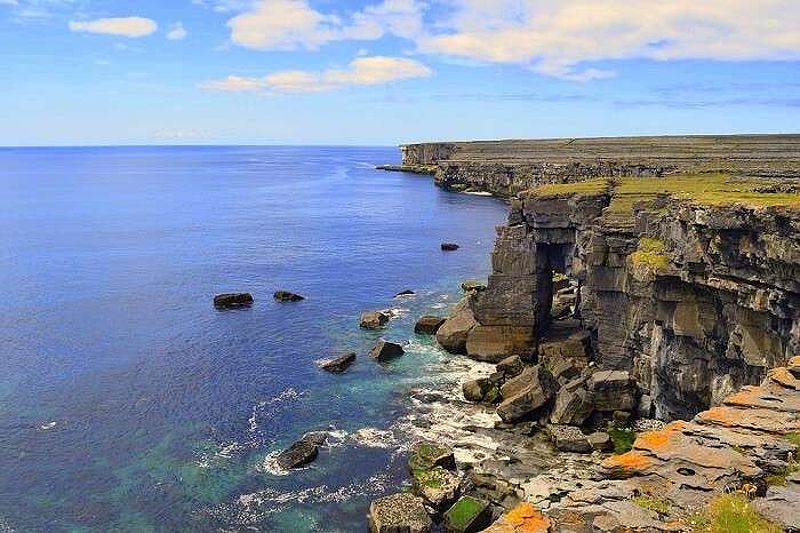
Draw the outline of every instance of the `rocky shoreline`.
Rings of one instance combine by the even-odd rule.
[[[413,494],[403,495],[403,505],[415,518],[406,523],[397,506],[374,503],[369,521],[372,531],[517,531],[713,531],[717,509],[728,504],[754,521],[749,531],[800,531],[795,508],[800,496],[796,457],[800,440],[800,360],[790,358],[800,352],[800,192],[796,157],[799,136],[700,138],[703,148],[713,145],[722,159],[677,153],[699,138],[638,139],[635,146],[649,145],[648,159],[610,162],[595,153],[591,169],[574,161],[528,160],[523,164],[538,171],[519,174],[521,162],[499,182],[485,168],[498,162],[478,160],[501,145],[445,143],[404,146],[404,165],[438,165],[436,183],[452,190],[493,192],[511,199],[508,225],[499,228],[488,285],[471,290],[435,332],[440,346],[476,362],[477,373],[461,381],[457,398],[436,405],[446,413],[441,420],[429,409],[419,444],[455,458],[453,467],[409,468]],[[447,180],[449,165],[467,153],[478,170],[462,188]],[[574,144],[619,151],[621,140],[593,140]],[[559,157],[574,156],[573,149],[558,145]],[[542,147],[529,142],[520,146],[534,152]],[[765,149],[783,143],[784,151]],[[422,520],[421,507],[433,518]]]

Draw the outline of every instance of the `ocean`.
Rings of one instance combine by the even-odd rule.
[[[398,490],[407,479],[405,450],[425,432],[424,424],[415,425],[415,398],[448,389],[463,367],[428,338],[413,334],[414,320],[424,314],[443,314],[459,300],[461,280],[487,276],[495,226],[503,222],[507,207],[497,199],[439,191],[429,177],[374,171],[375,164],[399,162],[397,148],[305,147],[0,148],[0,421],[0,532],[366,532],[366,513],[370,500]],[[329,430],[328,443],[309,467],[286,473],[275,466],[275,455],[307,431]],[[405,344],[406,355],[388,363],[375,363],[365,354],[380,336]],[[252,308],[220,312],[211,305],[215,293],[250,291],[256,300]],[[360,330],[357,319],[363,310],[393,308],[397,316],[383,332]],[[316,361],[348,350],[359,357],[349,372],[337,376],[319,370]],[[271,297],[280,288],[306,295],[304,302],[280,305]],[[441,252],[444,240],[462,244],[458,252]],[[417,296],[394,299],[396,292],[414,290]]]

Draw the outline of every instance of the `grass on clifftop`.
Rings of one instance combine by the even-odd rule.
[[[692,528],[692,533],[781,533],[782,529],[756,512],[746,497],[741,494],[733,493],[718,497],[710,504],[706,514],[696,514],[690,520]]]
[[[688,201],[707,206],[732,205],[742,205],[750,207],[782,207],[800,209],[800,184],[796,181],[760,178],[737,178],[722,174],[684,174],[661,177],[641,177],[605,178],[571,183],[542,185],[528,192],[526,197],[533,198],[567,197],[577,195],[600,195],[610,192],[612,199],[603,217],[611,222],[623,223],[629,220],[637,207],[657,212],[665,206],[657,200],[671,198]]]

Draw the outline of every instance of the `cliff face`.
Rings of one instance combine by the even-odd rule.
[[[410,144],[402,146],[403,165],[409,168],[436,166],[436,182],[444,188],[489,192],[502,197],[511,197],[541,183],[556,183],[600,177],[627,176],[661,176],[690,171],[743,173],[751,176],[774,177],[800,177],[800,135],[763,135],[759,136],[709,136],[567,139],[531,141],[502,141]]]
[[[720,175],[697,175],[660,180],[633,178],[544,186],[513,200],[508,224],[499,229],[487,291],[471,296],[471,309],[476,322],[466,336],[466,351],[472,358],[495,362],[511,355],[543,359],[540,344],[552,336],[552,330],[570,322],[553,318],[554,273],[564,273],[579,287],[571,322],[590,333],[593,363],[601,369],[629,371],[643,399],[641,414],[667,420],[686,419],[719,402],[741,386],[761,382],[769,368],[781,365],[800,350],[800,196],[794,183],[735,179]]]

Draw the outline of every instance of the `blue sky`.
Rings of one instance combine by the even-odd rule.
[[[556,137],[686,133],[799,132],[800,113],[800,2],[791,0],[713,0],[382,0],[360,1],[299,0],[0,0],[0,145],[170,144],[243,143],[387,145],[416,140]]]

